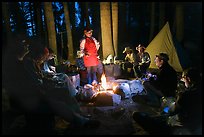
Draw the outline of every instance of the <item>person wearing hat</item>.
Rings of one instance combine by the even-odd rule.
[[[133,68],[135,61],[136,56],[135,55],[133,51],[130,47],[125,47],[124,51],[122,52],[126,54],[124,61],[125,59],[125,61],[122,65],[123,72],[125,75],[130,74],[131,77],[133,75],[131,75],[133,71]]]
[[[159,70],[157,74],[156,75],[156,79],[150,79],[146,81],[144,81],[143,86],[144,84],[144,88],[147,92],[147,96],[146,96],[141,100],[145,100],[147,104],[150,104],[154,106],[160,107],[161,103],[160,101],[162,98],[163,97],[175,97],[176,93],[177,83],[177,72],[170,66],[168,62],[169,58],[167,54],[165,53],[159,53],[155,58],[155,63]],[[133,96],[133,100],[135,101],[140,100],[136,98],[141,98],[141,96]]]
[[[148,52],[145,52],[145,47],[140,44],[136,47],[136,49],[138,52],[136,56],[136,62],[134,67],[134,71],[135,77],[142,77],[146,72],[150,65],[151,61],[150,56]]]
[[[84,64],[87,69],[87,76],[88,84],[92,84],[93,81],[97,81],[97,74],[96,76],[97,71],[97,67],[99,63],[98,55],[98,51],[100,46],[99,42],[95,39],[92,35],[93,30],[89,28],[85,28],[84,31],[84,36],[82,40],[80,42],[80,50],[83,54],[83,56]]]

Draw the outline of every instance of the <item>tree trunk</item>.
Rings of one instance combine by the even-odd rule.
[[[18,2],[13,2],[12,5],[13,7],[12,8],[14,16],[16,20],[16,33],[19,34],[17,33],[22,33],[26,34],[27,32],[27,27],[26,29],[27,24],[26,26],[26,21],[23,15],[24,15],[23,11],[21,10],[19,5]]]
[[[33,35],[34,37],[36,34],[36,28],[34,27],[35,23],[34,25],[34,20],[32,10],[33,12],[33,7],[31,3],[33,2],[29,2],[29,12],[31,19],[30,18],[31,26],[31,27]]]
[[[34,19],[36,23],[36,34],[40,39],[44,41],[44,37],[45,33],[44,35],[43,31],[44,33],[43,28],[42,15],[41,2],[34,2]]]
[[[85,2],[85,8],[84,15],[85,13],[86,26],[90,27],[89,13],[88,11],[89,7],[88,2]]]
[[[112,42],[111,28],[111,24],[110,7],[110,2],[101,2],[100,5],[100,9],[101,25],[101,30],[102,38],[102,42],[101,47],[102,45],[103,58],[105,58],[110,54],[114,55],[113,47]]]
[[[72,39],[74,43],[73,44],[74,50],[75,52],[75,47],[78,47],[79,46],[78,33],[80,33],[76,31],[76,26],[75,11],[76,11],[75,8],[75,2],[69,2],[68,4],[69,8],[69,12],[71,16],[70,15],[71,19],[70,22],[72,26],[72,27],[71,31],[72,29],[71,33],[72,31],[72,36],[76,36],[74,37],[72,37]]]
[[[176,20],[175,18],[176,22],[176,37],[179,42],[182,42],[184,35],[184,17],[183,8],[182,4],[177,4],[176,6],[176,10],[175,14],[176,18],[175,16]]]
[[[6,41],[2,43],[6,44],[7,46],[12,44],[9,44],[13,41],[10,40],[11,36],[11,31],[10,20],[9,7],[9,3],[7,2],[2,2],[2,13],[5,24],[5,29],[6,27],[5,33],[7,34],[3,35],[2,34],[3,38],[2,40]]]
[[[45,16],[46,23],[47,25],[48,39],[48,43],[49,47],[53,50],[56,55],[58,55],[57,52],[58,54],[57,50],[56,35],[55,25],[53,12],[52,7],[52,2],[44,2]]]
[[[118,56],[117,52],[118,54],[118,2],[112,2],[112,21],[113,35],[112,33],[113,37],[113,41],[114,51],[115,54],[113,55]]]
[[[118,39],[118,49],[119,53],[118,51],[119,55],[118,53],[119,58],[122,58],[123,54],[122,53],[123,49],[124,51],[123,47],[124,49],[124,44],[127,40],[128,35],[128,31],[127,27],[128,27],[127,23],[127,19],[126,19],[128,11],[127,6],[127,2],[119,2],[119,14],[118,25],[121,26],[123,26],[119,28]]]
[[[65,17],[65,21],[66,25],[67,35],[68,43],[67,41],[68,53],[68,60],[72,63],[74,63],[75,59],[74,58],[74,54],[73,54],[74,52],[73,47],[73,43],[72,34],[70,26],[71,26],[70,23],[69,11],[68,7],[67,2],[63,2]]]
[[[165,3],[161,3],[163,2],[159,3],[159,31],[162,27],[163,29],[163,25],[164,26],[166,21],[165,18]]]
[[[154,34],[155,22],[155,2],[151,2],[151,15],[150,26],[150,30],[149,43],[152,39]]]

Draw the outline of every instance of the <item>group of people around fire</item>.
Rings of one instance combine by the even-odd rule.
[[[86,117],[82,112],[79,104],[75,97],[78,91],[70,79],[65,73],[57,72],[54,66],[49,65],[48,61],[56,57],[51,49],[39,43],[29,43],[26,38],[19,34],[11,50],[8,55],[13,55],[7,58],[10,62],[6,65],[5,74],[5,87],[8,89],[11,100],[17,103],[23,109],[30,112],[42,111],[44,113],[52,113],[61,117],[76,127],[89,127],[94,128],[99,127],[100,121]],[[201,103],[200,77],[194,69],[190,69],[183,73],[181,78],[179,79],[177,73],[172,66],[168,63],[169,55],[165,53],[160,53],[155,56],[155,63],[159,71],[155,74],[157,78],[150,77],[142,82],[146,93],[145,95],[136,95],[132,96],[132,100],[139,103],[144,103],[151,106],[161,108],[163,107],[162,111],[169,115],[163,121],[163,113],[156,120],[151,117],[140,112],[133,112],[133,119],[139,123],[149,122],[154,128],[154,124],[159,124],[159,127],[165,128],[166,134],[172,132],[170,124],[166,124],[170,116],[179,116],[179,120],[184,124],[186,128],[190,127],[189,122],[193,121],[194,123],[198,122],[193,120],[198,114],[198,118],[200,118],[199,111]],[[92,36],[93,29],[88,28],[84,29],[84,34],[83,38],[80,42],[79,50],[77,54],[76,64],[79,68],[82,77],[85,72],[86,79],[85,84],[91,84],[98,81],[97,74],[102,75],[103,71],[103,66],[100,60],[98,53],[100,46],[99,42]],[[135,49],[139,52],[136,55],[130,47],[126,47],[123,53],[126,53],[125,61],[122,65],[123,73],[130,74],[130,73],[134,74],[135,78],[142,78],[146,75],[151,62],[150,56],[143,45],[139,44]],[[168,105],[164,108],[163,106],[165,101],[172,99],[173,98],[172,104],[174,105],[174,109]],[[155,134],[159,132],[157,128],[149,131],[150,133]],[[201,131],[195,131],[188,131],[193,134]],[[199,130],[201,125],[197,125]],[[198,109],[193,106],[197,105]],[[168,108],[168,112],[164,111]],[[174,124],[174,127],[179,125]],[[190,103],[196,103],[194,104],[188,104]]]

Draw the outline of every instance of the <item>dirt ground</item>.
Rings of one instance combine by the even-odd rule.
[[[101,123],[100,127],[99,128],[89,129],[83,128],[85,129],[75,128],[76,129],[70,128],[70,124],[66,122],[60,118],[56,117],[55,120],[55,127],[53,131],[46,131],[42,129],[42,131],[37,130],[39,131],[32,130],[34,131],[28,131],[26,128],[26,124],[25,119],[23,115],[20,115],[14,118],[14,114],[3,114],[3,134],[13,134],[11,135],[20,134],[47,134],[68,135],[148,135],[148,133],[133,120],[132,115],[133,111],[145,111],[150,113],[155,114],[155,109],[142,105],[136,104],[138,103],[133,102],[131,98],[127,99],[125,99],[120,102],[120,104],[109,106],[96,106],[88,104],[88,105],[81,104],[81,108],[85,115],[91,114],[91,118],[98,119]],[[5,124],[5,120],[6,122],[8,124]],[[40,122],[39,125],[41,124]]]
[[[157,109],[144,104],[140,104],[133,101],[131,97],[126,99],[121,100],[120,104],[115,104],[106,106],[102,106],[94,105],[90,103],[84,103],[80,102],[82,112],[86,115],[90,115],[91,118],[99,120],[101,123],[99,127],[91,129],[83,128],[72,128],[70,124],[66,122],[61,118],[55,116],[54,128],[45,128],[40,118],[36,116],[36,121],[32,128],[28,128],[26,122],[24,115],[15,111],[7,109],[9,108],[8,104],[3,102],[8,102],[6,97],[2,93],[2,103],[3,101],[2,108],[2,134],[5,135],[151,135],[133,119],[132,115],[134,111],[141,112],[146,112],[152,115],[157,115],[158,113]],[[182,130],[178,128],[176,131],[175,135],[189,135],[188,130]],[[43,121],[45,121],[45,125],[51,126],[49,119],[49,115],[46,115],[46,117],[43,117]],[[203,131],[200,128],[199,130]],[[157,126],[159,125],[154,125]]]

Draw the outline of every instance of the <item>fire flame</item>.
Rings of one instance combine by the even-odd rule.
[[[107,84],[105,74],[103,73],[101,77],[101,87],[105,90],[107,90]]]

